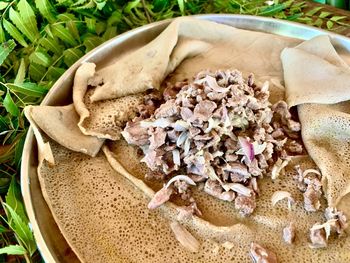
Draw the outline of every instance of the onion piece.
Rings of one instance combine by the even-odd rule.
[[[261,144],[257,144],[259,143],[257,141],[253,142],[254,154],[255,155],[257,155],[263,153],[264,150],[266,149],[267,143],[265,142]]]
[[[274,180],[278,178],[280,174],[286,166],[287,166],[291,159],[289,158],[286,159],[282,161],[282,159],[278,158],[278,159],[274,165],[271,172],[271,179]]]
[[[238,139],[239,142],[241,146],[241,148],[244,154],[248,159],[250,162],[254,160],[254,148],[252,143],[251,143],[245,138],[239,136]],[[238,151],[235,153],[240,154],[240,152]]]
[[[319,176],[321,176],[321,174],[318,170],[314,169],[309,169],[305,170],[302,174],[303,179],[304,178],[308,175],[306,174],[313,173],[314,173],[318,175]]]
[[[213,129],[218,127],[221,122],[219,119],[215,119],[212,117],[208,119],[208,127],[205,131],[204,129],[204,133],[208,133]]]
[[[181,165],[180,154],[179,150],[178,149],[174,149],[172,153],[173,157],[173,160],[174,164],[179,166]]]
[[[228,184],[223,184],[222,187],[226,190],[224,191],[232,190],[239,194],[249,197],[250,197],[253,191],[249,188],[239,183],[226,183]]]
[[[293,198],[289,192],[285,191],[275,191],[271,198],[272,205],[275,206],[277,203],[278,202],[286,198],[287,198],[288,204],[288,209],[291,210],[291,207],[295,202],[294,198]]]
[[[318,230],[324,228],[324,229],[326,233],[326,239],[328,240],[329,237],[331,233],[331,228],[333,227],[337,227],[337,223],[338,219],[331,219],[322,224],[314,224],[310,230]]]
[[[167,188],[174,182],[178,180],[185,181],[187,184],[195,186],[196,184],[191,178],[186,175],[178,175],[174,177],[169,180],[165,186],[165,188]]]
[[[190,127],[190,126],[186,121],[182,120],[178,120],[172,125],[175,131],[185,131],[189,129]]]
[[[190,150],[191,141],[190,140],[188,136],[186,140],[185,139],[184,148],[184,155],[187,156]]]
[[[179,147],[184,143],[188,136],[188,133],[185,131],[183,131],[178,138],[176,142],[176,146]]]
[[[196,238],[184,227],[176,221],[173,221],[170,225],[171,229],[173,232],[176,238],[184,248],[191,252],[198,252],[200,247],[200,244]]]
[[[165,128],[169,126],[173,123],[171,119],[167,118],[160,118],[153,121],[146,121],[144,120],[140,122],[140,125],[142,128],[155,127]]]

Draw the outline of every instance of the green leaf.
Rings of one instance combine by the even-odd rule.
[[[331,12],[325,12],[323,10],[319,16],[319,18],[325,18],[332,14]]]
[[[329,20],[329,22],[328,20],[326,24],[327,26],[328,31],[329,30],[333,27],[334,23],[333,22]]]
[[[90,51],[101,44],[102,44],[102,39],[96,36],[93,36],[85,38],[83,43],[86,48],[86,52],[89,52]]]
[[[43,76],[45,73],[46,72],[46,68],[38,64],[34,63],[30,63],[29,70],[29,75],[32,79],[36,81],[40,81]]]
[[[92,33],[96,33],[96,19],[92,18],[85,17],[86,26],[87,26],[89,32]]]
[[[20,113],[18,108],[16,104],[14,102],[12,98],[9,90],[8,90],[5,97],[3,101],[3,104],[7,112],[14,116],[19,116]]]
[[[16,27],[4,18],[3,19],[3,25],[6,31],[20,44],[24,47],[28,47],[28,45],[26,41],[24,39],[21,34]]]
[[[178,5],[181,13],[183,16],[185,13],[185,5],[184,0],[177,0]]]
[[[8,2],[0,2],[0,11],[5,9],[9,4]]]
[[[319,27],[321,27],[323,23],[323,20],[319,18],[314,22],[314,26],[315,25]]]
[[[278,4],[276,5],[269,6],[267,7],[263,7],[258,14],[258,15],[265,16],[272,16],[282,11],[286,8],[285,4]]]
[[[46,38],[41,38],[39,41],[40,45],[46,49],[53,52],[54,53],[60,55],[62,54],[63,48],[56,40],[50,37],[44,37]]]
[[[0,233],[2,233],[8,231],[3,225],[0,225]]]
[[[24,19],[22,18],[21,17],[17,11],[15,11],[11,6],[9,13],[9,17],[11,20],[20,31],[32,42],[36,39],[37,35],[35,35],[35,32],[32,32],[29,24],[24,22]]]
[[[27,253],[26,249],[22,246],[18,245],[9,245],[9,246],[1,248],[0,249],[0,254],[17,255],[25,255]]]
[[[79,49],[72,48],[65,50],[63,54],[64,54],[64,60],[65,64],[69,67],[72,65],[79,59],[84,55],[82,51]]]
[[[15,176],[12,176],[11,182],[7,193],[5,198],[6,202],[22,220],[24,223],[28,224],[29,221],[25,212],[25,210],[24,206],[22,202],[21,191],[19,185],[17,184]],[[8,220],[12,220],[9,218],[9,214],[8,216]]]
[[[47,75],[50,79],[57,80],[66,70],[67,69],[61,68],[50,66],[48,70]]]
[[[35,83],[28,82],[24,82],[24,83],[13,84],[11,83],[7,83],[7,85],[10,89],[12,91],[16,92],[29,96],[36,97],[40,97],[44,96],[47,92],[47,89],[44,88],[40,86]]]
[[[60,24],[53,24],[51,27],[52,33],[62,40],[63,41],[72,46],[76,46],[78,44],[77,42],[69,31],[64,27]]]
[[[2,65],[2,64],[10,53],[13,51],[16,45],[13,39],[10,40],[6,42],[3,42],[0,46],[0,65]]]
[[[109,27],[109,29],[108,27],[103,35],[103,39],[106,41],[116,36],[117,35],[117,31],[116,27]]]
[[[25,77],[26,71],[26,67],[25,62],[23,58],[21,58],[20,63],[20,65],[18,69],[16,77],[14,81],[15,84],[18,84],[23,83]]]
[[[75,10],[88,9],[94,8],[96,5],[94,1],[92,0],[91,0],[85,4],[74,8]]]
[[[75,1],[75,3],[71,6],[77,7],[75,6],[80,6],[87,2],[87,0],[77,0],[79,1]]]
[[[38,8],[40,13],[41,13],[43,17],[47,19],[50,23],[54,23],[56,20],[56,13],[54,8],[48,0],[35,0],[36,7]]]
[[[12,207],[5,203],[3,203],[6,212],[11,218],[12,219],[8,221],[8,223],[11,228],[15,233],[17,237],[22,243],[31,256],[33,255],[36,250],[36,246],[34,237],[27,223],[24,222],[18,214],[14,211]]]
[[[57,18],[61,21],[67,22],[70,21],[76,21],[77,19],[75,15],[71,13],[62,13],[58,15],[57,14]]]
[[[22,19],[24,23],[25,24],[29,27],[31,35],[34,35],[34,39],[38,38],[40,36],[39,35],[36,18],[35,14],[32,8],[26,0],[20,0],[17,6],[19,12]]]
[[[0,43],[2,43],[6,41],[5,34],[2,24],[0,22]]]
[[[30,61],[43,66],[46,67],[50,66],[50,65],[52,62],[51,57],[47,54],[43,52],[35,51],[29,56],[29,59]]]
[[[306,16],[313,16],[314,15],[322,9],[324,8],[322,7],[317,7],[315,8],[314,8],[306,13]]]
[[[107,23],[103,22],[99,21],[101,22],[97,22],[96,25],[96,32],[94,32],[98,35],[103,34],[101,33],[105,32],[107,25]]]
[[[332,16],[334,17],[330,18],[330,20],[336,22],[344,19],[348,17],[346,16]]]
[[[69,31],[75,39],[81,40],[80,39],[80,35],[77,27],[75,22],[73,21],[68,21],[66,24]]]

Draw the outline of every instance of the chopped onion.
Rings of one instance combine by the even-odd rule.
[[[191,142],[189,138],[187,137],[186,141],[185,139],[184,148],[184,155],[187,156],[190,150],[190,148]]]
[[[337,226],[337,223],[338,219],[331,219],[322,224],[314,224],[310,230],[318,230],[324,228],[326,233],[326,239],[328,240],[329,237],[331,232],[331,228]]]
[[[191,178],[186,175],[178,175],[174,177],[169,180],[165,186],[165,188],[167,188],[174,182],[178,180],[181,181],[185,181],[187,184],[195,186],[196,184]]]
[[[167,118],[160,118],[153,121],[141,121],[140,123],[141,127],[145,128],[152,127],[156,127],[165,128],[171,125],[172,123],[171,119]]]
[[[223,184],[222,186],[226,191],[231,190],[235,191],[235,192],[245,196],[250,197],[252,193],[252,189],[249,188],[241,184],[237,183],[226,183],[228,184]]]
[[[271,176],[272,180],[274,180],[278,178],[283,169],[287,166],[291,159],[289,158],[286,159],[282,161],[279,157],[278,159],[274,165],[271,172]]]
[[[173,150],[172,154],[173,156],[173,160],[174,164],[179,166],[181,165],[180,154],[178,149],[174,149],[176,150]]]
[[[207,165],[206,168],[206,173],[209,177],[210,179],[214,180],[219,181],[222,186],[223,184],[223,183],[219,177],[217,175],[213,167],[209,165]]]
[[[208,128],[203,132],[208,133],[212,130],[212,129],[217,128],[221,122],[219,119],[215,119],[211,117],[210,119],[209,117],[208,124]]]
[[[277,202],[278,202],[286,198],[287,198],[288,202],[288,209],[291,210],[291,207],[294,202],[295,202],[294,199],[289,192],[285,191],[276,191],[272,196],[271,201],[273,206],[275,206]]]
[[[265,141],[263,144],[257,144],[259,143],[255,141],[254,143],[253,141],[254,155],[256,155],[261,154],[266,148],[267,145]]]
[[[242,148],[241,148],[244,154],[248,159],[250,162],[254,160],[254,148],[252,143],[251,143],[245,138],[239,136],[238,139],[239,142]],[[239,154],[240,154],[238,150],[236,153]]]
[[[196,238],[184,227],[176,221],[173,221],[170,225],[171,229],[173,232],[175,236],[175,237],[180,243],[183,247],[191,252],[198,252],[200,247],[200,244]]]
[[[304,171],[302,175],[303,178],[307,176],[306,175],[310,173],[314,173],[320,176],[321,176],[321,174],[318,170],[314,169],[308,169]]]
[[[186,121],[182,120],[177,120],[173,125],[174,130],[177,131],[185,131],[189,129],[190,127],[190,126]]]
[[[185,131],[183,131],[178,138],[176,142],[177,147],[179,147],[184,143],[188,136],[188,133]]]
[[[224,155],[224,152],[220,151],[215,151],[212,155],[213,158],[220,157]]]

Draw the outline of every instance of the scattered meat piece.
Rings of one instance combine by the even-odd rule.
[[[284,241],[288,244],[292,244],[294,242],[296,234],[295,233],[296,230],[295,229],[294,223],[291,222],[290,224],[283,229],[283,237]]]
[[[238,195],[235,199],[235,207],[239,212],[241,215],[246,216],[252,214],[256,207],[255,195],[254,194],[249,197],[242,195]]]
[[[323,228],[319,229],[315,229],[311,228],[310,230],[310,234],[311,248],[322,248],[327,247],[327,243],[326,234],[325,230]]]
[[[196,203],[194,202],[187,206],[184,206],[180,207],[176,210],[178,211],[177,219],[180,221],[184,220],[189,219],[194,215],[201,216],[202,214],[202,213],[198,208]]]
[[[276,254],[274,252],[270,251],[258,244],[252,241],[250,249],[250,253],[249,253],[254,263],[276,263],[278,262]]]
[[[192,119],[193,115],[193,114],[192,110],[186,107],[182,107],[180,111],[181,116],[183,120],[188,121],[190,121]]]
[[[321,196],[321,192],[316,190],[313,185],[308,185],[306,190],[304,194],[303,193],[304,199],[304,207],[306,211],[313,212],[317,211],[320,207],[320,202],[319,200]]]
[[[325,216],[328,221],[331,220],[336,219],[336,232],[340,235],[342,235],[347,227],[348,227],[347,217],[346,216],[342,211],[338,211],[337,208],[335,208],[329,207],[325,209]]]
[[[155,194],[149,203],[148,206],[149,209],[155,209],[157,208],[169,200],[173,192],[173,188],[169,187],[168,188],[164,187],[157,192]]]
[[[183,226],[178,223],[178,222],[175,221],[170,224],[171,229],[173,232],[176,238],[184,248],[191,252],[198,252],[200,247],[200,244],[196,238]]]
[[[204,187],[204,191],[210,195],[211,195],[221,200],[228,201],[232,202],[235,198],[235,193],[232,191],[223,191],[223,189],[219,183],[220,182],[210,179],[208,180],[207,180]]]

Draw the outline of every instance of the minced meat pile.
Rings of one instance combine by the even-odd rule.
[[[255,200],[259,192],[257,178],[265,176],[277,177],[288,163],[290,156],[305,154],[300,134],[300,123],[294,118],[289,110],[285,101],[280,101],[272,105],[269,101],[269,86],[267,82],[260,86],[256,85],[252,74],[244,79],[241,72],[234,70],[220,70],[215,72],[205,71],[198,73],[192,81],[179,82],[173,85],[168,84],[163,93],[153,92],[145,96],[144,104],[140,105],[138,117],[128,122],[122,134],[128,143],[139,146],[142,150],[144,155],[143,160],[152,171],[148,176],[165,183],[163,188],[157,192],[148,207],[154,209],[167,201],[173,195],[177,195],[189,203],[187,211],[201,215],[191,195],[191,188],[196,186],[216,198],[234,203],[237,210],[243,215],[250,215],[254,210],[256,205]]]

